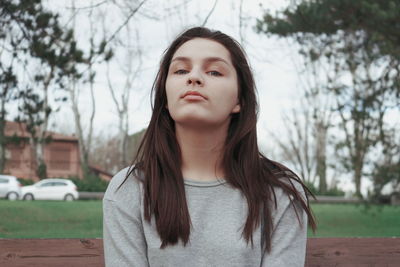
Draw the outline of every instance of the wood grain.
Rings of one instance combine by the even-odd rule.
[[[103,249],[103,244],[102,239],[0,239],[0,266],[4,267],[25,266],[39,266],[43,267],[52,266],[83,266],[87,267],[96,266],[104,266]]]
[[[328,266],[343,267],[400,267],[400,238],[308,238],[307,248],[306,267],[324,267]]]
[[[103,249],[102,239],[0,239],[0,267],[28,266],[38,266],[42,267],[55,266],[68,266],[81,267],[104,266]],[[400,267],[400,238],[309,238],[307,244],[306,267]],[[280,266],[270,266],[273,267],[282,267]]]

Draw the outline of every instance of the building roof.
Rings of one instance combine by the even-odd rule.
[[[95,164],[89,164],[89,168],[93,171],[97,173],[102,174],[105,176],[107,176],[110,180],[113,177],[113,176],[114,175],[109,172],[105,170],[100,166]]]
[[[8,136],[13,136],[15,135],[19,137],[29,138],[30,134],[29,133],[26,129],[26,124],[24,123],[14,122],[10,121],[6,121],[5,131],[5,135]],[[53,132],[51,131],[46,131],[46,135],[51,137],[53,140],[66,141],[78,141],[77,137]]]

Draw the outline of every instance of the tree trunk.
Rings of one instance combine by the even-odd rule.
[[[29,141],[32,149],[34,161],[34,167],[36,171],[36,174],[39,179],[43,179],[47,178],[47,167],[45,162],[43,153],[44,151],[44,145],[35,138],[31,136],[30,135]]]
[[[38,153],[37,155],[38,169],[37,167],[38,176],[40,179],[44,179],[47,178],[47,166],[44,159],[44,144],[45,143],[41,142],[37,144],[37,149]]]
[[[36,172],[39,179],[43,179],[47,178],[47,168],[44,157],[44,147],[47,142],[47,138],[46,134],[49,118],[50,112],[48,111],[49,107],[48,98],[49,98],[48,93],[48,89],[54,73],[54,67],[52,66],[46,80],[45,80],[43,89],[44,95],[43,101],[44,103],[42,111],[43,115],[43,123],[36,125],[37,121],[32,120],[31,122],[32,129],[37,128],[38,134],[32,131],[30,138],[32,140],[31,144],[33,144],[34,153],[36,161]]]
[[[6,160],[6,147],[7,141],[6,143],[5,129],[6,125],[5,116],[6,111],[5,110],[5,101],[3,98],[1,101],[0,121],[0,173],[4,173],[4,171]]]
[[[5,121],[4,119],[0,119],[0,173],[4,173],[4,171],[6,160],[6,152],[5,154],[6,146],[6,142],[5,137],[6,139],[5,132]]]
[[[89,159],[91,145],[92,139],[93,127],[93,123],[96,109],[95,108],[94,85],[94,74],[92,64],[92,58],[93,54],[91,54],[89,60],[88,64],[89,76],[90,92],[91,96],[91,106],[92,108],[89,121],[89,126],[88,133],[85,140],[85,136],[83,130],[78,103],[79,95],[79,90],[76,86],[76,82],[74,78],[70,81],[71,87],[69,90],[71,102],[71,108],[73,112],[74,116],[75,126],[75,131],[78,138],[78,142],[80,158],[80,164],[82,172],[84,178],[90,174]],[[89,12],[90,26],[90,47],[94,50],[95,46],[93,42],[94,34],[93,32],[92,11]],[[76,12],[75,5],[75,1],[72,1],[72,13],[75,14]],[[73,28],[76,28],[75,22],[75,16],[73,16]]]
[[[316,129],[317,127],[316,136],[316,142],[317,140],[316,147],[316,158],[317,162],[316,171],[319,178],[319,193],[324,195],[327,191],[326,170],[326,148],[327,128],[321,122],[317,122]]]
[[[363,197],[361,193],[361,183],[362,171],[362,167],[359,163],[356,167],[355,165],[354,175],[354,179],[356,192],[355,193],[358,198],[362,199]]]
[[[119,118],[119,142],[120,160],[120,164],[122,164],[118,167],[122,168],[126,167],[129,164],[128,161],[127,151],[128,147],[128,129],[129,131],[127,104],[126,106],[124,102],[123,105],[123,109],[121,113],[120,111]]]
[[[78,98],[76,94],[77,92],[76,85],[75,81],[71,81],[72,87],[69,89],[71,98],[71,107],[74,115],[75,127],[75,131],[78,139],[78,143],[80,158],[80,164],[83,176],[83,177],[87,177],[89,173],[89,162],[88,150],[84,139],[84,135],[81,123],[81,119],[79,110],[78,105]]]

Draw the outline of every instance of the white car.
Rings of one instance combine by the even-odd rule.
[[[78,193],[76,185],[71,181],[67,179],[55,178],[51,178],[49,179],[44,179],[32,185],[28,186],[23,186],[21,190],[22,192],[22,199],[27,200],[61,200],[72,201],[78,199]]]
[[[19,181],[18,181],[16,177],[8,175],[0,175],[0,198],[6,198],[10,200],[17,200],[20,198],[21,194],[21,185]]]

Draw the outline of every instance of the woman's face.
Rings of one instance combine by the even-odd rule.
[[[238,102],[238,90],[237,73],[231,61],[229,51],[222,45],[218,42],[202,38],[196,38],[184,43],[175,53],[172,58],[167,77],[166,83],[167,107],[176,124],[191,126],[216,126],[229,124],[231,114],[236,113],[240,111],[240,106]]]

